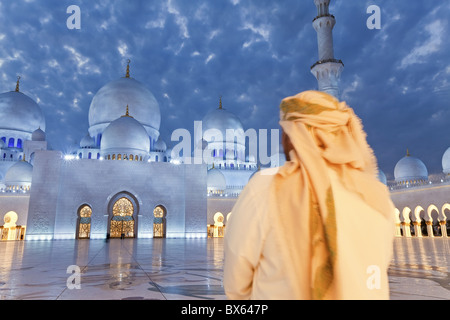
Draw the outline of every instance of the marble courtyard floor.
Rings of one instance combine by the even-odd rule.
[[[77,299],[92,300],[98,299],[105,300],[125,299],[134,300],[144,299],[157,300],[226,299],[222,285],[223,239],[112,239],[108,241],[102,240],[66,240],[42,241],[0,242],[0,298],[10,300],[28,299],[55,300]],[[396,238],[394,245],[394,256],[389,273],[392,300],[428,299],[433,300],[450,299],[450,238]]]

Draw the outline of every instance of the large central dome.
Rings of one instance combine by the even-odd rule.
[[[107,84],[100,89],[94,97],[91,103],[89,111],[89,132],[92,137],[102,134],[104,129],[112,122],[123,115],[124,106],[128,105],[132,111],[134,118],[142,124],[150,137],[156,141],[159,136],[159,132],[161,117],[159,105],[153,94],[140,82],[130,77],[124,77]]]

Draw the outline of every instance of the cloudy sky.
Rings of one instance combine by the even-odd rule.
[[[39,103],[46,117],[48,139],[53,149],[68,151],[79,143],[88,131],[88,110],[93,96],[103,85],[125,75],[126,60],[131,59],[131,75],[151,90],[160,104],[162,120],[160,133],[169,145],[172,131],[178,128],[193,130],[194,120],[201,120],[208,111],[218,106],[218,99],[222,96],[223,106],[240,117],[246,129],[278,129],[278,106],[282,98],[309,89],[317,89],[317,83],[309,68],[317,59],[317,42],[312,20],[317,12],[312,0],[112,0],[86,1],[44,0],[0,1],[0,92],[14,90],[17,76],[21,75],[21,91]],[[425,163],[430,173],[442,172],[441,157],[450,144],[450,44],[448,40],[450,9],[450,1],[404,0],[389,1],[333,0],[329,10],[337,19],[334,31],[335,57],[343,60],[345,67],[341,77],[341,99],[346,100],[361,118],[382,170],[392,179],[396,162],[406,154],[406,149]],[[381,7],[381,29],[368,29],[366,23],[370,15],[365,11],[372,4]],[[68,29],[66,23],[71,14],[66,12],[69,5],[78,5],[81,11],[81,29]]]

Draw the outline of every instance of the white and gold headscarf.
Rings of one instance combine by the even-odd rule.
[[[378,181],[377,163],[372,150],[367,143],[360,119],[355,114],[352,109],[329,94],[317,91],[306,91],[297,95],[283,99],[280,105],[280,124],[285,134],[289,136],[293,149],[290,153],[291,158],[279,171],[274,181],[279,200],[291,192],[290,197],[282,206],[284,211],[293,210],[301,210],[309,214],[309,226],[311,267],[311,299],[322,299],[327,297],[327,292],[331,289],[335,275],[335,266],[337,251],[337,240],[336,219],[333,192],[328,174],[328,168],[334,169],[345,187],[358,194],[372,207],[383,215],[391,214],[387,188]],[[299,215],[284,216],[282,220],[287,233],[294,232],[299,223],[304,223]],[[291,255],[299,255],[298,250],[305,244],[297,245],[294,239],[289,239]],[[292,194],[292,190],[297,190],[300,194]],[[292,180],[293,173],[299,179]],[[292,183],[299,184],[295,188]],[[283,183],[288,180],[290,185]]]

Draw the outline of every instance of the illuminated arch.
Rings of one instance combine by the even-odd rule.
[[[449,210],[450,212],[450,205],[449,203],[445,203],[442,207],[441,211],[438,217],[439,221],[446,221],[447,219],[447,215],[445,213],[446,210]]]
[[[224,215],[220,212],[216,212],[213,217],[214,223],[213,225],[208,225],[208,237],[215,237],[213,238],[219,237],[223,237],[224,235],[224,229],[225,227],[223,221],[224,223]]]
[[[166,208],[162,205],[159,205],[154,208],[153,213],[154,216],[153,221],[153,237],[156,238],[165,238],[166,236],[166,216],[167,212]]]
[[[411,209],[408,207],[404,207],[401,214],[401,218],[402,222],[406,223],[410,223],[411,222],[410,217]]]
[[[89,205],[85,204],[79,207],[78,212],[77,234],[77,239],[90,239],[91,223],[92,209]]]
[[[109,216],[108,231],[109,237],[114,238],[135,238],[137,229],[137,220],[139,209],[138,202],[134,196],[128,192],[125,191],[117,193],[109,202],[108,209]]]
[[[428,221],[433,221],[432,214],[433,211],[437,211],[436,212],[439,216],[439,210],[436,205],[432,204],[428,206],[427,213],[425,217],[425,220]]]
[[[417,206],[414,211],[414,220],[413,222],[415,234],[416,237],[422,237],[421,220],[422,222],[421,216],[420,218],[420,213],[425,211],[422,206]]]
[[[4,216],[3,221],[4,219],[4,224],[0,228],[0,240],[23,240],[25,235],[25,228],[24,226],[16,225],[16,223],[18,219],[18,215],[17,213],[13,211],[8,211]]]
[[[422,206],[418,206],[414,209],[414,213],[413,218],[414,216],[414,221],[419,222],[421,221],[420,214],[423,210],[424,213],[425,211]]]
[[[406,237],[411,237],[411,233],[410,226],[411,221],[409,215],[411,213],[411,209],[408,207],[404,207],[406,208],[403,208],[401,216],[402,219],[402,223],[401,223],[403,231],[403,235]]]
[[[434,237],[434,232],[433,223],[432,212],[435,211],[436,211],[437,215],[439,215],[439,211],[436,205],[432,204],[428,206],[427,212],[425,217],[426,223],[428,236],[430,237]]]

